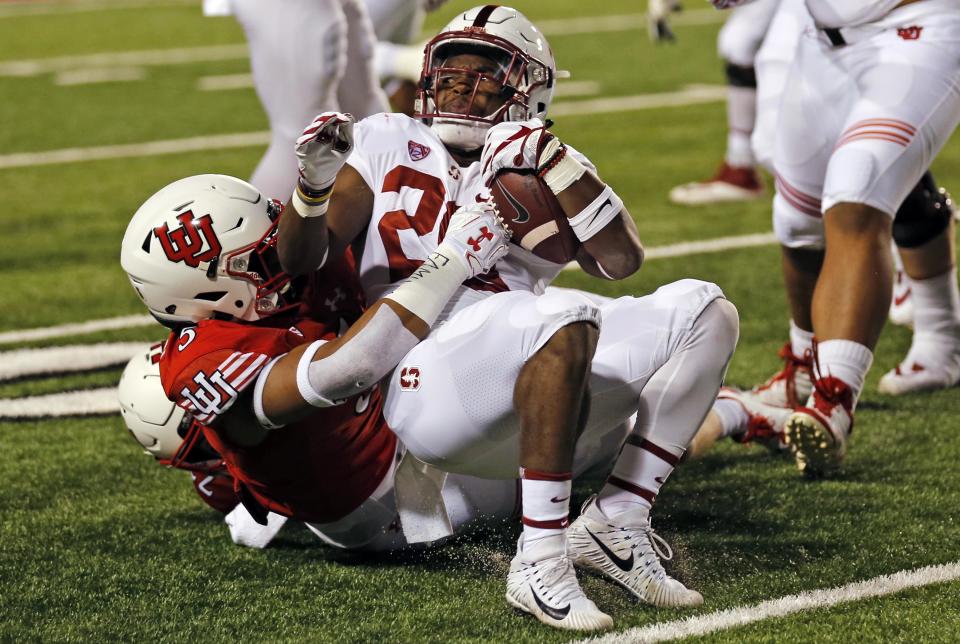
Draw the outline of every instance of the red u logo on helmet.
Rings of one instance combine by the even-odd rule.
[[[189,266],[196,268],[202,262],[210,261],[218,257],[222,250],[221,245],[213,229],[211,217],[208,215],[195,219],[191,210],[176,216],[180,226],[170,231],[166,223],[153,230],[167,258],[172,262],[183,262]]]

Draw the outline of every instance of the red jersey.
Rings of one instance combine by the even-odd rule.
[[[168,397],[197,418],[205,426],[204,433],[211,446],[222,456],[241,496],[245,490],[266,510],[305,522],[326,523],[341,519],[359,506],[376,489],[391,466],[397,440],[382,417],[382,398],[377,387],[333,407],[318,409],[304,419],[269,432],[263,443],[248,448],[232,443],[216,422],[254,382],[258,374],[271,360],[306,342],[334,339],[341,324],[337,305],[333,307],[326,322],[278,316],[250,324],[207,319],[168,338],[160,363],[161,380]],[[321,311],[326,304],[320,288],[316,288],[310,305]],[[351,301],[349,282],[343,288],[342,302]],[[316,287],[332,282],[317,282]]]

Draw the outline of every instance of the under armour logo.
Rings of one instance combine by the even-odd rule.
[[[206,262],[216,259],[221,253],[221,245],[214,231],[210,215],[206,215],[195,220],[193,212],[188,210],[176,217],[181,226],[170,231],[166,223],[154,229],[154,233],[158,240],[167,258],[172,262],[183,262],[187,265],[194,268],[198,267],[201,262]]]
[[[402,390],[407,391],[414,391],[419,389],[420,385],[420,369],[417,367],[402,367],[399,378],[399,383]]]
[[[467,243],[471,245],[473,251],[478,253],[481,249],[481,243],[484,239],[493,240],[494,236],[489,230],[487,226],[481,226],[480,233],[478,239],[474,239],[473,237],[468,238]]]
[[[897,30],[897,35],[904,40],[916,40],[920,37],[923,27],[919,26],[909,26],[911,27],[899,28]]]
[[[337,309],[337,305],[341,300],[345,300],[346,296],[341,289],[342,288],[336,287],[332,298],[327,298],[324,302],[327,307],[334,313]]]

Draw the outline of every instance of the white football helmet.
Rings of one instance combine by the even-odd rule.
[[[136,355],[130,360],[122,373],[118,388],[121,415],[131,435],[144,449],[145,453],[152,456],[162,464],[183,469],[208,472],[222,469],[222,460],[203,438],[202,426],[182,409],[166,398],[160,379],[159,362],[163,344],[159,343],[150,347],[148,351]]]
[[[555,89],[557,73],[554,57],[545,36],[521,13],[513,8],[493,5],[475,7],[461,13],[426,44],[423,69],[419,85],[415,116],[429,123],[444,143],[468,151],[482,146],[487,129],[497,122],[528,120],[535,117],[544,120]],[[448,74],[469,75],[474,80],[469,106],[463,113],[441,112],[434,100],[436,88],[441,86],[441,80]],[[471,109],[481,83],[498,83],[499,92],[505,103],[491,114],[481,116],[471,115]],[[478,54],[496,63],[497,71],[495,77],[470,70],[445,67],[447,59],[460,54]]]
[[[121,263],[138,295],[157,319],[168,326],[184,325],[213,317],[253,321],[295,306],[289,277],[280,269],[275,246],[276,229],[275,222],[281,210],[280,203],[266,198],[253,186],[236,178],[222,175],[197,175],[173,182],[149,198],[135,213],[128,226],[122,242]]]

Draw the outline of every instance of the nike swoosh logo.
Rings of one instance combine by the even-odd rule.
[[[559,503],[567,500],[570,498],[569,496],[561,498],[553,497],[549,500],[553,503]]]
[[[526,208],[497,180],[497,182],[502,192],[518,215],[511,221],[518,224],[524,224],[531,218]]]
[[[555,608],[550,606],[541,600],[531,585],[530,586],[530,590],[537,604],[542,611],[553,619],[559,621],[563,620],[568,614],[570,610],[570,603],[561,608]]]
[[[634,559],[632,549],[628,558],[623,558],[619,557],[603,543],[587,528],[586,531],[611,561],[624,572],[629,572],[633,569]]]
[[[894,300],[896,306],[900,306],[910,298],[911,294],[911,289],[908,288],[905,293],[901,296],[896,297]]]

